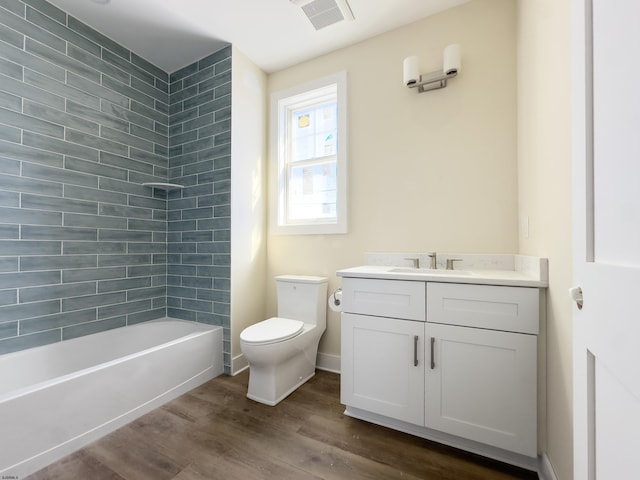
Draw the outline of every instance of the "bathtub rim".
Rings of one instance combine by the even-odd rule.
[[[180,319],[174,319],[170,317],[161,318],[115,328],[55,343],[9,353],[2,355],[3,359],[13,356],[18,357],[34,349],[45,349],[53,345],[59,345],[65,342],[77,342],[90,337],[96,336],[117,330],[139,327],[149,324],[168,323],[182,323],[199,328],[187,334],[123,356],[52,378],[0,394],[0,405],[5,402],[13,400],[29,394],[91,373],[138,357],[188,340],[205,334],[221,327]]]

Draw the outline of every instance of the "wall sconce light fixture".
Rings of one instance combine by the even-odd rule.
[[[418,92],[420,93],[446,87],[448,79],[455,77],[461,70],[461,62],[460,47],[457,43],[445,47],[443,54],[443,70],[428,73],[423,75],[419,73],[418,60],[418,56],[411,56],[404,59],[404,84],[410,88],[418,88]]]

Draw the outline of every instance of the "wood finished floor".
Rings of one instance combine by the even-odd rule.
[[[30,476],[28,480],[70,479],[87,480],[262,480],[329,479],[484,480],[538,479],[536,474],[342,415],[345,407],[339,403],[339,375],[318,371],[317,375],[277,406],[269,407],[246,399],[248,371],[233,377],[221,376],[201,386],[40,471]]]

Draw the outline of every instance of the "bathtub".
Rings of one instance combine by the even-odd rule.
[[[138,324],[0,356],[0,478],[23,478],[174,398],[222,373],[222,328],[182,320],[163,319]]]

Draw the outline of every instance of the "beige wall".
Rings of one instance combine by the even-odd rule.
[[[547,307],[547,406],[547,453],[559,480],[568,480],[573,477],[572,446],[572,307],[567,291],[571,284],[572,275],[571,164],[571,0],[518,0],[518,182],[520,219],[529,218],[529,237],[520,236],[520,253],[549,257],[549,283]]]
[[[487,253],[514,253],[518,251],[517,228],[516,114],[516,2],[509,0],[476,0],[456,8],[269,76],[268,88],[271,93],[342,70],[348,72],[349,156],[349,233],[345,235],[268,236],[267,297],[268,315],[276,314],[274,276],[285,273],[327,275],[331,290],[340,286],[335,270],[362,264],[365,251],[431,251]],[[411,53],[420,56],[422,73],[442,68],[442,51],[449,43],[460,43],[462,50],[462,73],[444,89],[422,94],[404,87],[402,81],[402,61]],[[321,355],[336,356],[340,354],[340,316],[330,311],[327,330],[320,344]]]
[[[267,76],[234,46],[232,53],[232,183],[231,266],[231,344],[232,360],[240,354],[239,335],[243,328],[264,319],[266,304],[266,186],[265,181],[266,159],[266,122],[267,118],[266,93]],[[242,365],[233,365],[232,372],[237,371]]]

